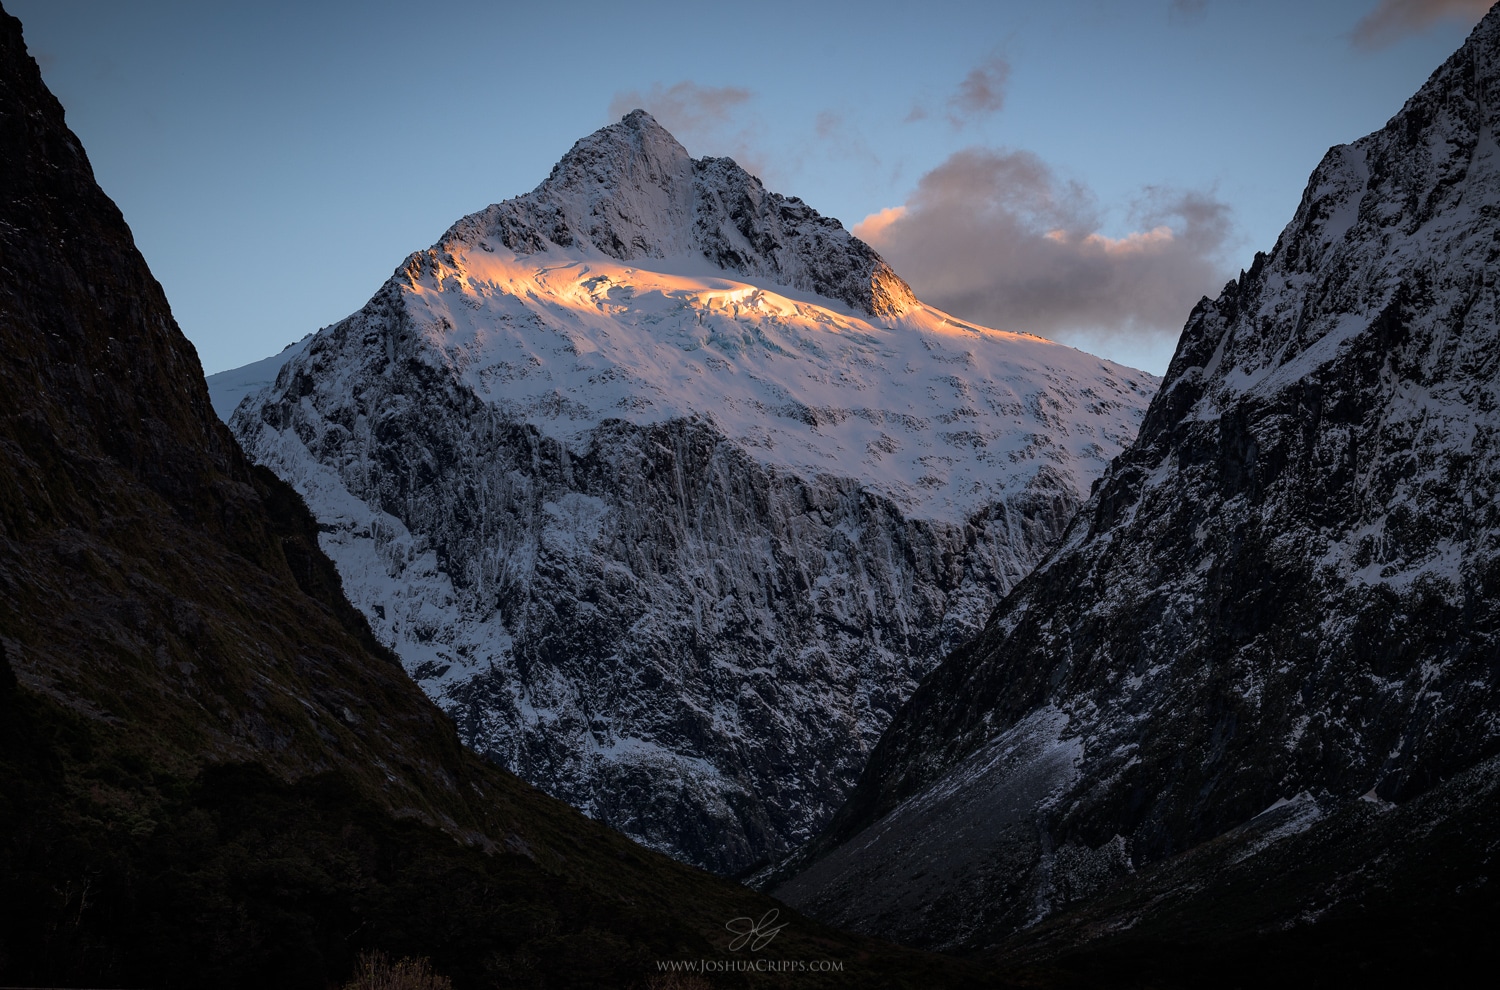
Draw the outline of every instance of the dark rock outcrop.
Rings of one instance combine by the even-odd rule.
[[[1137,441],[1114,462],[1058,549],[1002,603],[982,636],[947,659],[918,689],[881,740],[855,792],[828,832],[791,866],[775,893],[823,918],[920,944],[978,949],[1111,889],[1130,875],[1256,821],[1310,837],[1279,849],[1327,849],[1319,830],[1371,805],[1404,804],[1492,757],[1500,744],[1500,424],[1500,12],[1493,11],[1383,130],[1327,154],[1275,249],[1193,313]],[[1289,879],[1255,925],[1300,925],[1297,889],[1349,914],[1396,866],[1426,854],[1414,834],[1382,866]],[[1443,791],[1444,821],[1495,822],[1486,782],[1466,812],[1462,792]],[[1477,883],[1494,853],[1494,832],[1477,836],[1469,867]],[[1183,889],[1227,891],[1226,874],[1204,867]],[[1236,848],[1243,859],[1270,845],[1248,838]]]
[[[414,254],[360,311],[315,335],[281,367],[275,384],[247,395],[230,422],[246,450],[305,495],[354,602],[477,751],[642,842],[729,875],[807,842],[840,804],[890,715],[943,653],[977,633],[996,602],[1053,544],[1108,458],[1132,438],[1155,379],[1039,338],[967,326],[911,299],[877,319],[872,286],[882,285],[878,259],[834,221],[775,195],[727,159],[696,162],[647,115],[637,112],[577,143],[536,191],[460,220],[434,247]]]
[[[442,240],[475,244],[489,238],[518,253],[535,253],[553,245],[565,248],[586,245],[620,261],[697,254],[722,270],[766,279],[842,302],[865,315],[894,317],[917,303],[908,286],[869,246],[846,231],[837,219],[824,217],[797,198],[767,191],[759,180],[728,158],[691,159],[685,149],[645,111],[637,110],[576,143],[535,190],[459,220]]]
[[[361,948],[428,957],[460,987],[635,986],[656,975],[656,960],[726,955],[726,920],[771,911],[775,903],[641,848],[484,762],[462,746],[447,719],[425,698],[345,599],[301,498],[266,470],[251,466],[211,409],[200,367],[115,207],[95,184],[87,159],[24,46],[19,23],[0,10],[0,874],[0,981],[7,985],[322,988],[344,982]],[[941,962],[855,940],[795,917],[777,943],[792,958],[837,958],[867,978],[911,985]]]

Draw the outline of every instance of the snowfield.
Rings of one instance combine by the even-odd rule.
[[[972,326],[922,304],[871,249],[799,201],[777,196],[727,159],[692,160],[649,116],[638,112],[578,143],[536,191],[459,220],[432,249],[411,255],[364,309],[289,352],[272,385],[248,395],[231,420],[247,450],[299,489],[325,529],[322,539],[353,601],[475,747],[534,783],[645,842],[711,868],[735,871],[808,839],[837,807],[890,716],[945,650],[976,633],[1002,594],[1036,565],[1112,458],[1134,437],[1156,379],[1037,337]],[[209,380],[221,395],[268,371],[254,366]]]

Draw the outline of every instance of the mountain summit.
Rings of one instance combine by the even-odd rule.
[[[477,750],[628,834],[699,864],[732,872],[811,837],[842,799],[892,712],[944,651],[976,633],[997,601],[1046,552],[1109,459],[1133,437],[1155,379],[1037,337],[971,326],[920,303],[869,247],[797,200],[777,196],[728,159],[693,160],[649,115],[637,112],[579,142],[535,191],[459,220],[434,247],[411,255],[362,310],[287,352],[275,382],[248,395],[231,420],[246,449],[306,497],[351,598]],[[267,375],[265,364],[215,378],[222,395]]]
[[[116,207],[96,184],[87,156],[26,50],[19,22],[0,9],[0,515],[0,985],[314,990],[345,985],[364,950],[423,957],[458,988],[635,987],[659,982],[661,958],[729,957],[727,919],[777,912],[770,900],[641,848],[473,755],[341,594],[334,566],[317,550],[317,527],[299,498],[265,469],[252,466],[211,410],[199,363]],[[837,958],[840,978],[892,987],[927,986],[934,967],[967,986],[966,968],[849,938],[783,911],[776,949],[791,958]]]
[[[443,239],[475,245],[493,241],[520,254],[534,254],[554,247],[591,249],[619,261],[698,257],[725,272],[759,278],[838,301],[867,316],[894,317],[917,305],[909,288],[868,245],[849,234],[837,220],[823,217],[799,200],[767,191],[758,179],[727,158],[692,159],[682,145],[643,110],[637,110],[576,143],[536,190],[460,220]]]

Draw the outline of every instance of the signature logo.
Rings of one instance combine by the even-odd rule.
[[[780,910],[772,908],[758,921],[747,916],[733,919],[725,924],[726,929],[737,936],[729,945],[729,951],[737,951],[748,946],[751,952],[760,950],[771,942],[787,924],[775,925]]]

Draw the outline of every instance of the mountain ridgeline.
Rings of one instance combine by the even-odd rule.
[[[363,949],[426,957],[458,987],[702,987],[663,960],[718,960],[713,986],[1029,987],[1445,984],[1486,969],[1500,904],[1500,304],[1500,10],[1495,10],[1383,130],[1327,154],[1275,249],[1191,315],[1159,395],[1152,378],[1033,337],[971,326],[922,304],[865,244],[721,158],[696,161],[640,111],[578,143],[537,190],[469,216],[405,262],[359,313],[211,387],[242,396],[230,433],[215,415],[196,357],[9,16],[0,10],[0,624],[0,984],[322,989],[343,983]],[[675,855],[729,872],[817,837],[760,876],[781,902],[648,850],[494,764]],[[775,922],[776,958],[837,965],[759,973],[733,931]],[[829,922],[954,955],[906,949],[826,927]]]
[[[554,167],[548,179],[532,193],[497,204],[457,222],[441,240],[469,244],[491,239],[519,254],[536,254],[552,248],[579,248],[624,261],[698,255],[723,272],[755,277],[834,300],[866,315],[896,317],[918,305],[909,287],[868,245],[849,234],[838,220],[822,216],[798,199],[767,191],[759,180],[728,158],[692,159],[675,139],[643,110],[635,110],[615,124],[579,141]]]
[[[299,496],[265,469],[252,466],[212,410],[200,367],[117,209],[96,185],[87,158],[24,46],[19,22],[0,10],[0,545],[0,982],[7,985],[298,988],[341,986],[362,949],[428,957],[458,987],[636,987],[654,977],[658,959],[729,957],[726,920],[775,910],[775,902],[640,847],[474,756],[342,595],[338,573],[317,546],[318,529]],[[971,986],[971,968],[844,936],[790,913],[777,947],[790,958],[837,959],[845,969],[837,978],[808,975],[808,985],[840,985],[854,973],[893,985],[923,985],[934,966]]]
[[[775,894],[827,920],[919,944],[976,950],[1023,945],[1131,944],[1148,936],[1170,943],[1277,932],[1280,946],[1337,938],[1362,950],[1327,957],[1362,972],[1395,952],[1419,953],[1424,940],[1471,955],[1495,914],[1494,885],[1500,740],[1500,145],[1500,11],[1493,11],[1384,129],[1327,153],[1275,248],[1193,312],[1136,441],[1114,462],[1053,553],[1003,601],[981,636],[946,659],[903,706],[830,829],[778,875]]]
[[[305,496],[351,599],[477,751],[630,836],[699,865],[730,874],[810,840],[841,802],[891,715],[942,654],[976,634],[996,602],[1053,544],[1107,461],[1133,437],[1155,379],[1039,338],[971,326],[921,304],[870,248],[799,201],[779,196],[727,159],[696,159],[640,110],[578,142],[536,190],[459,220],[433,248],[411,255],[362,310],[288,351],[273,385],[249,392],[230,422],[248,452]],[[209,382],[232,395],[268,371],[260,365]]]

